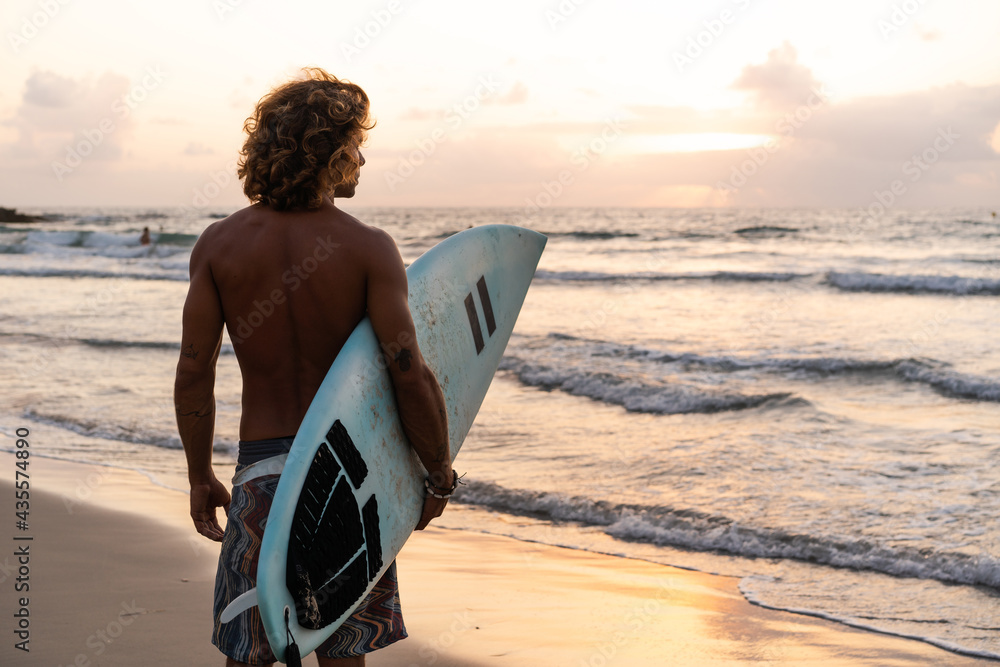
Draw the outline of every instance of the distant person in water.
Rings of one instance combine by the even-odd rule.
[[[367,315],[385,355],[404,432],[428,473],[428,489],[417,530],[442,513],[456,481],[451,465],[444,396],[434,375],[422,358],[407,301],[407,279],[400,253],[388,233],[366,225],[334,206],[334,198],[352,198],[365,160],[359,149],[371,127],[368,97],[360,87],[337,79],[319,69],[310,69],[307,78],[280,86],[262,99],[245,125],[247,133],[238,171],[251,205],[207,227],[191,252],[189,290],[183,313],[183,332],[175,385],[175,404],[178,426],[187,458],[192,519],[199,534],[222,543],[215,593],[213,642],[228,658],[227,665],[269,665],[275,662],[257,608],[247,609],[225,624],[219,616],[232,600],[254,587],[263,526],[278,482],[278,472],[233,485],[232,494],[217,478],[211,462],[215,413],[214,380],[225,326],[228,330],[243,381],[237,473],[259,462],[266,469],[288,451],[306,411],[335,358],[357,324]],[[364,665],[364,655],[406,637],[393,564],[347,622],[316,650],[320,667]],[[229,517],[224,533],[215,514],[221,506]],[[309,260],[315,268],[307,274],[292,274]]]
[[[142,234],[140,238],[140,245],[148,245],[151,243],[151,239],[150,232],[148,227],[144,227]]]

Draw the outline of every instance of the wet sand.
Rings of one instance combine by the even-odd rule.
[[[369,666],[527,665],[577,666],[634,665],[994,665],[993,661],[958,656],[924,643],[855,629],[834,622],[752,606],[738,592],[735,579],[682,570],[656,564],[553,547],[482,534],[431,528],[412,537],[398,560],[402,603],[410,638],[368,657]],[[139,473],[33,458],[29,530],[15,529],[12,455],[1,454],[0,462],[10,473],[0,485],[0,497],[7,498],[6,547],[0,560],[0,617],[5,618],[0,665],[224,665],[224,657],[210,644],[212,591],[218,547],[189,529],[186,494],[157,487]],[[30,654],[17,650],[15,630],[22,595],[27,598]],[[29,546],[28,592],[16,592],[19,565],[16,548]]]

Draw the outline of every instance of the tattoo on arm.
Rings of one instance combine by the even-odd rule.
[[[411,369],[412,353],[407,348],[403,348],[396,354],[395,360],[398,364],[400,371],[405,372]]]
[[[203,412],[196,410],[188,412],[182,412],[179,410],[176,411],[177,416],[182,417],[189,417],[204,418],[209,416],[214,413],[214,409],[209,409]]]
[[[183,350],[182,355],[193,360],[196,359],[200,351],[195,349],[193,344],[190,344]]]

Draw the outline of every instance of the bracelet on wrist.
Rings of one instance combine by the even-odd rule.
[[[453,470],[453,478],[451,486],[447,488],[441,488],[432,483],[429,475],[424,481],[425,491],[426,495],[440,499],[446,499],[451,497],[461,482],[461,478],[456,471]]]

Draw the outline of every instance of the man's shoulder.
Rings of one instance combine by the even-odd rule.
[[[396,244],[392,236],[381,228],[368,224],[349,214],[338,209],[341,216],[339,222],[345,226],[346,231],[360,241],[360,247],[379,255],[387,253],[398,254]]]
[[[201,233],[198,240],[200,242],[208,241],[234,232],[240,227],[244,226],[248,221],[254,217],[253,207],[251,206],[239,210],[222,219],[216,221],[208,225]]]

